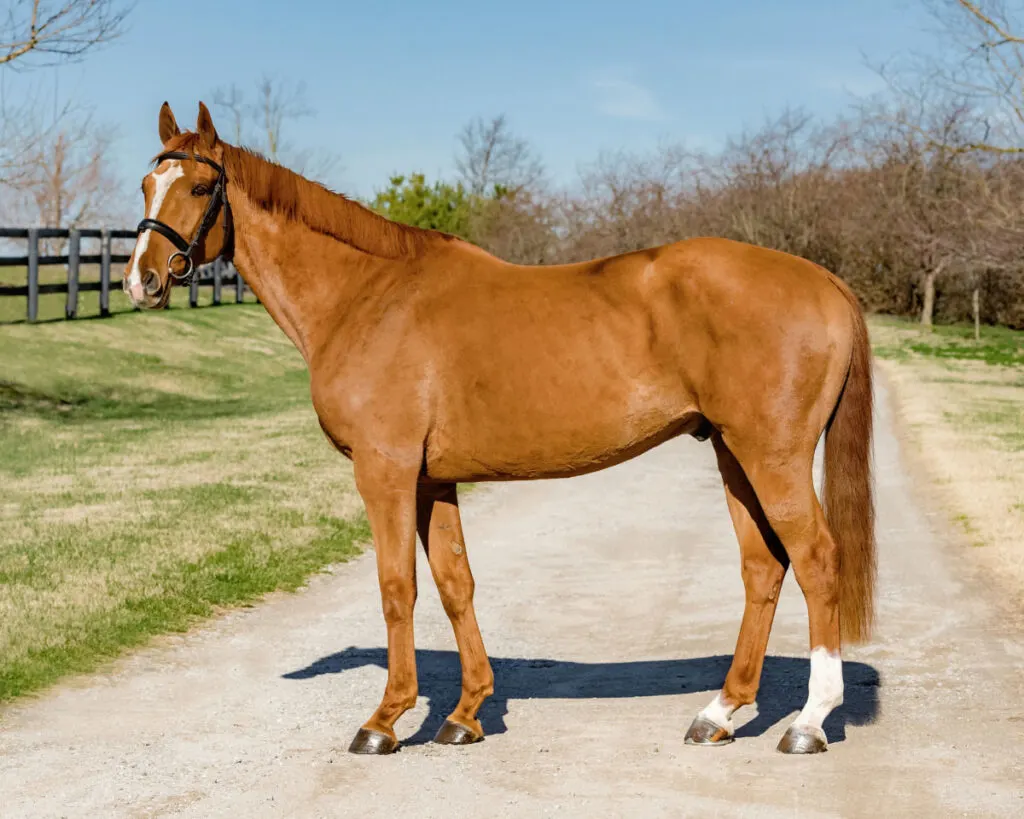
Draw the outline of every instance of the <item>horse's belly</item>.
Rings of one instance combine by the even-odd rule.
[[[574,412],[513,411],[482,413],[457,423],[439,424],[428,438],[426,456],[427,478],[442,481],[508,480],[565,477],[598,470],[629,459],[676,435],[697,432],[707,423],[690,402],[681,402],[620,405],[618,412],[598,412],[595,407],[582,401]]]
[[[576,475],[618,463],[701,422],[674,328],[679,318],[629,293],[616,293],[614,299],[602,291],[581,288],[571,306],[556,312],[532,311],[529,324],[492,314],[493,328],[469,316],[466,341],[436,346],[445,350],[444,364],[436,371],[426,458],[427,475],[442,480],[524,479]]]

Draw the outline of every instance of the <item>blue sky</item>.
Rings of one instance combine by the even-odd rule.
[[[272,2],[268,0],[138,0],[126,36],[80,64],[60,69],[56,79],[61,95],[95,106],[97,118],[117,128],[120,173],[131,185],[146,172],[146,161],[158,148],[156,126],[159,103],[169,99],[182,126],[194,124],[197,100],[209,101],[214,88],[235,83],[248,90],[264,75],[305,82],[317,116],[296,123],[286,135],[298,146],[336,151],[343,167],[327,182],[354,195],[369,196],[394,172],[423,171],[430,177],[451,175],[457,131],[473,116],[506,113],[515,131],[533,142],[555,182],[571,182],[578,167],[605,149],[643,150],[667,141],[709,148],[791,104],[827,117],[843,111],[855,96],[882,87],[864,61],[932,47],[927,18],[915,0],[721,0],[717,3],[686,0],[464,2],[453,0],[429,2]],[[40,70],[4,78],[8,93],[53,94],[53,72]]]

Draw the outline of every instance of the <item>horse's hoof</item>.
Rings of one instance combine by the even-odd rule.
[[[438,744],[451,745],[466,745],[475,743],[483,740],[483,735],[477,733],[471,729],[459,723],[447,719],[436,734],[433,741]]]
[[[735,741],[729,729],[717,725],[699,714],[692,723],[685,736],[685,745],[718,746],[725,745]]]
[[[349,748],[349,753],[383,755],[392,753],[399,749],[400,744],[397,740],[386,734],[365,728],[361,728],[357,733]]]
[[[824,733],[821,729],[808,726],[791,725],[778,744],[777,749],[780,753],[793,754],[811,754],[825,752],[828,748],[827,741]]]

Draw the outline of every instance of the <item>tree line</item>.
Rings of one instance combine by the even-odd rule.
[[[672,145],[647,154],[607,153],[585,168],[576,184],[561,191],[546,185],[535,155],[510,133],[504,118],[467,125],[458,158],[459,178],[429,184],[421,174],[394,177],[370,204],[380,212],[399,221],[459,235],[509,261],[530,264],[557,264],[628,252],[697,236],[720,236],[782,250],[817,262],[849,281],[868,310],[917,317],[923,322],[969,319],[1024,328],[1024,155],[967,150],[970,110],[959,106],[929,113],[930,120],[906,129],[908,110],[882,107],[826,124],[792,110],[712,152],[696,152]],[[507,141],[518,143],[518,162],[481,180],[484,157]],[[488,140],[466,140],[469,133],[487,133]]]

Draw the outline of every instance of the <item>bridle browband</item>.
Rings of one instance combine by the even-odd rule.
[[[225,214],[225,234],[224,253],[229,252],[231,234],[229,214],[230,209],[225,194],[225,174],[222,166],[208,158],[179,151],[171,151],[160,154],[156,159],[157,164],[169,159],[198,161],[208,165],[216,171],[218,175],[211,190],[209,202],[193,238],[190,242],[180,235],[174,228],[156,219],[145,218],[137,225],[137,236],[148,230],[153,230],[168,239],[177,249],[167,259],[168,275],[180,284],[187,284],[195,269],[193,253],[205,234],[214,223],[219,209],[223,207]],[[185,272],[176,274],[173,267],[174,260],[180,256],[186,263]]]

